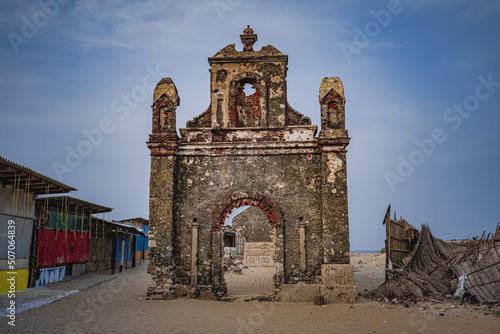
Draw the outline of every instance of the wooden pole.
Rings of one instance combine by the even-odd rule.
[[[111,265],[111,274],[115,275],[116,264],[116,260],[115,262],[116,257],[117,245],[117,233],[115,232],[111,235],[113,236],[112,242],[112,246]]]
[[[121,247],[120,264],[119,271],[122,272],[123,268],[124,255],[125,247],[125,235],[126,234],[122,233],[121,243]]]
[[[390,214],[391,208],[391,207],[390,203],[387,209],[385,217],[384,222],[386,225],[386,254],[385,275],[385,281],[387,281],[388,277],[388,267],[391,254],[391,236],[390,232],[391,228]]]

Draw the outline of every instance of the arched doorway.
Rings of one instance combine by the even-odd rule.
[[[214,230],[212,244],[213,266],[217,267],[213,272],[217,274],[213,278],[215,283],[220,283],[225,284],[223,263],[222,259],[224,255],[223,241],[224,235],[224,224],[226,219],[235,208],[239,208],[245,206],[253,206],[258,208],[263,211],[271,227],[270,233],[274,246],[274,256],[273,260],[275,273],[273,277],[274,283],[274,288],[280,288],[284,281],[284,248],[283,219],[281,212],[274,202],[264,195],[255,191],[248,190],[244,191],[239,191],[235,192],[214,209],[213,232]]]
[[[274,276],[276,273],[276,269],[274,261],[275,257],[275,229],[272,229],[264,212],[260,209],[254,206],[245,205],[239,208],[235,208],[225,221],[224,226],[224,230],[223,245],[224,253],[223,257],[224,277],[227,287],[227,295],[232,296],[255,295],[272,295],[274,292]]]

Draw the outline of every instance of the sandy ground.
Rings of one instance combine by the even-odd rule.
[[[242,271],[242,275],[231,273],[226,273],[225,277],[228,288],[228,296],[236,296],[262,294],[272,294],[274,288],[273,281],[273,276],[276,270],[272,267],[251,267]],[[355,283],[358,293],[363,294],[376,288],[384,282],[384,273],[385,255],[377,253],[376,254],[362,253],[351,253],[351,263],[355,268]],[[365,299],[360,298],[360,301]]]
[[[246,302],[242,301],[224,302],[179,299],[171,301],[161,301],[145,300],[145,292],[151,281],[145,270],[145,265],[121,273],[119,278],[91,289],[71,295],[53,303],[17,314],[17,327],[10,329],[5,318],[0,319],[0,333],[142,333],[153,331],[160,333],[496,333],[500,333],[500,319],[493,316],[486,306],[467,305],[451,308],[452,303],[427,303],[427,308],[423,310],[419,307],[405,307],[384,302],[360,300],[357,304],[329,304],[322,307],[310,303]],[[359,292],[373,288],[382,281],[384,257],[371,254],[354,254],[351,261],[355,266],[355,278]],[[253,291],[251,276],[269,277],[269,270],[250,270],[245,273],[228,279],[237,279],[229,285],[233,294],[246,294]],[[445,316],[437,315],[444,312]]]
[[[250,267],[250,268],[242,270],[242,274],[226,273],[225,278],[228,289],[228,296],[236,296],[260,294],[272,294],[274,289],[273,276],[277,270],[273,267]]]
[[[376,288],[382,284],[385,280],[385,254],[375,253],[351,253],[351,264],[354,265],[354,282],[357,288],[358,293],[363,294]]]

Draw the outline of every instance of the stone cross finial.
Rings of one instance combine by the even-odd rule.
[[[246,26],[248,27],[243,30],[243,34],[240,35],[241,40],[244,46],[243,51],[254,51],[253,49],[253,45],[257,40],[257,34],[253,34],[253,29],[251,29],[249,25]]]

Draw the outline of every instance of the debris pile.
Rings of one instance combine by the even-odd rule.
[[[243,265],[243,261],[242,261],[240,256],[236,256],[227,251],[226,251],[222,259],[223,263],[224,270],[226,273],[231,272],[237,274],[242,274],[242,270],[249,268],[245,265]]]
[[[391,297],[402,298],[421,298],[425,296],[453,296],[461,299],[470,295],[480,302],[500,302],[500,226],[497,226],[497,232],[494,236],[482,234],[482,237],[456,242],[449,242],[434,237],[427,225],[423,225],[416,244],[407,257],[398,262],[397,266],[392,267],[393,260],[390,253],[391,239],[391,233],[387,233],[387,252],[386,281],[380,287],[369,293],[366,297],[377,298]]]

